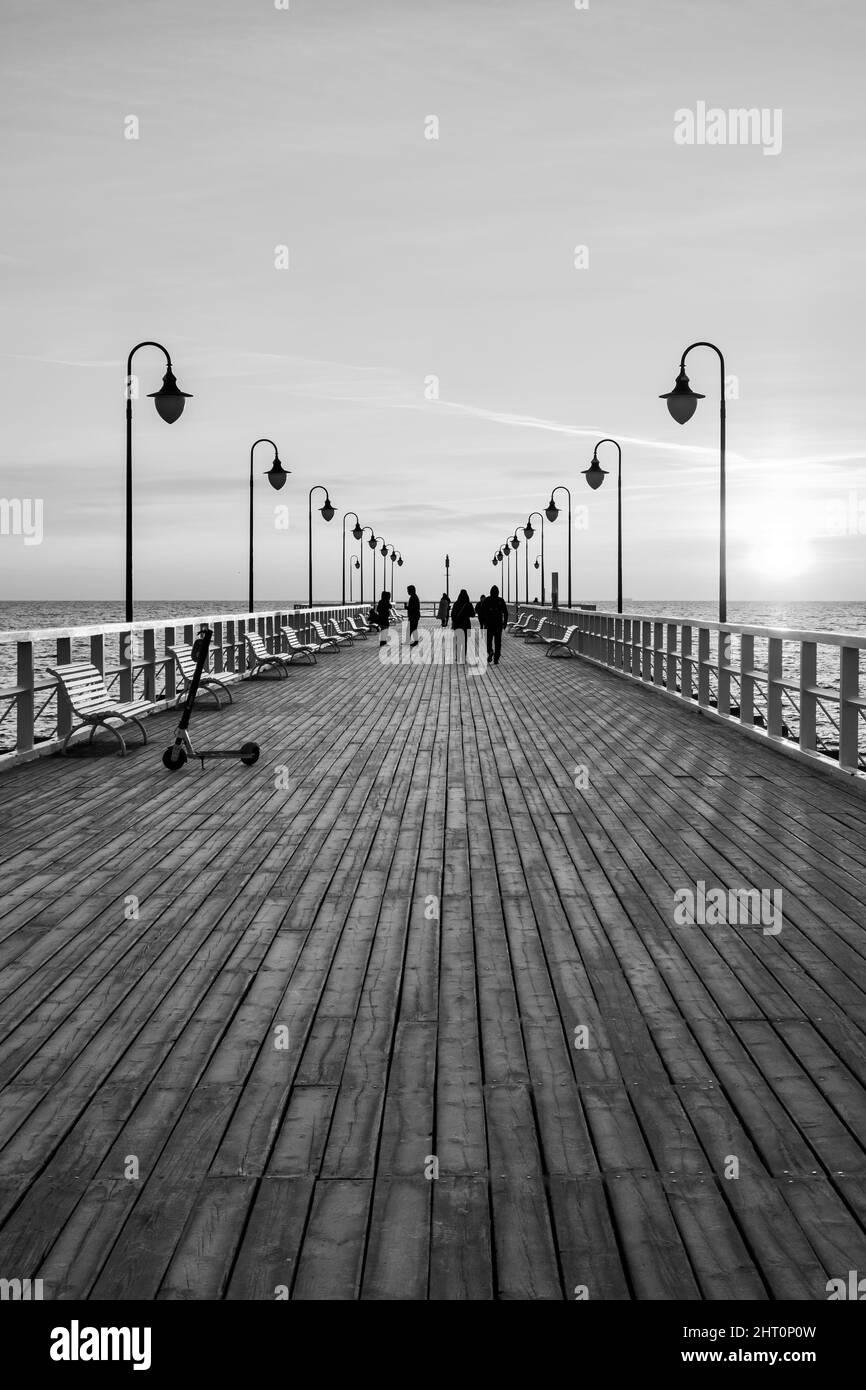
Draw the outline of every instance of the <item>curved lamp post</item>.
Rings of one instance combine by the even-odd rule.
[[[517,552],[521,542],[517,532],[523,530],[525,536],[525,528],[517,527],[511,539],[511,545],[512,549],[515,553],[515,604],[519,604],[519,568]],[[526,601],[528,604],[528,545],[525,552],[526,588],[527,597]]]
[[[545,579],[544,556],[544,515],[539,512],[531,512],[523,529],[525,538],[529,540],[535,535],[535,529],[532,525],[532,516],[538,516],[541,522],[541,543],[540,547],[541,571],[541,604],[545,606]],[[539,564],[537,559],[534,567],[538,568]]]
[[[378,542],[382,541],[382,548],[380,553],[385,556],[387,552],[387,547],[383,537],[371,534],[368,544],[373,552],[373,574],[372,579],[373,601],[376,602],[376,553],[378,546]],[[385,575],[384,562],[382,582],[384,589]]]
[[[394,564],[396,558],[397,567],[402,567],[404,562],[401,552],[397,551],[392,545],[391,557],[390,555],[391,565],[391,586],[392,596],[394,589]]]
[[[588,484],[594,490],[601,486],[609,471],[601,468],[597,455],[597,449],[603,444],[613,444],[618,453],[617,497],[617,611],[622,614],[623,600],[622,564],[622,452],[619,443],[612,439],[602,439],[595,445],[590,467],[582,472]]]
[[[356,524],[352,533],[355,540],[360,541],[363,535],[363,531],[357,513],[353,511],[348,511],[343,514],[342,529],[342,603],[344,607],[346,601],[345,592],[346,562],[346,521],[348,516],[354,516]]]
[[[555,522],[559,514],[559,510],[555,503],[555,492],[559,490],[566,491],[568,498],[568,540],[567,555],[568,577],[568,594],[567,605],[570,609],[572,605],[572,502],[570,490],[566,485],[558,485],[552,489],[550,501],[545,514],[551,523]]]
[[[250,488],[249,511],[249,562],[248,595],[250,613],[254,612],[254,524],[253,491],[254,482],[253,467],[253,459],[255,448],[262,443],[270,444],[274,450],[274,457],[271,467],[264,476],[268,477],[271,487],[279,491],[285,484],[289,471],[285,470],[279,458],[277,446],[272,440],[264,437],[254,442],[250,450]]]
[[[132,500],[132,361],[136,352],[143,347],[155,347],[165,355],[166,369],[162,385],[159,390],[149,394],[161,418],[170,425],[178,420],[184,409],[185,401],[192,395],[179,389],[172,368],[170,355],[162,344],[149,340],[138,343],[130,352],[127,359],[126,396],[126,512],[125,535],[126,544],[125,567],[125,614],[127,622],[133,622],[133,547]]]
[[[694,348],[703,347],[709,348],[717,354],[720,366],[720,506],[719,529],[719,622],[726,623],[726,472],[725,468],[726,444],[725,363],[722,352],[715,344],[701,341],[691,344],[682,354],[679,372],[674,387],[670,392],[661,394],[660,398],[666,400],[670,414],[680,424],[688,423],[695,411],[698,400],[703,399],[703,394],[692,391],[685,370],[686,357]]]
[[[330,522],[335,514],[335,510],[332,506],[327,488],[322,485],[314,485],[309,491],[308,512],[308,571],[309,579],[308,606],[311,610],[313,606],[313,574],[312,551],[312,497],[314,492],[318,490],[325,492],[325,504],[319,509],[321,515],[326,522]]]

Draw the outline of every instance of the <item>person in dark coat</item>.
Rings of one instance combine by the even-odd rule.
[[[376,618],[380,631],[387,633],[390,624],[391,616],[391,596],[389,591],[383,590],[379,601],[376,607]],[[387,644],[387,636],[380,639],[380,647]]]
[[[452,629],[456,632],[462,631],[464,635],[464,642],[463,649],[465,662],[467,652],[468,636],[471,620],[475,614],[475,610],[465,589],[461,589],[454,603],[451,616]],[[459,654],[459,638],[457,638],[457,654]]]
[[[406,607],[409,625],[410,646],[418,646],[417,631],[420,619],[420,602],[414,585],[408,585],[407,590],[409,597]]]
[[[480,627],[483,630],[485,626],[484,607],[486,600],[486,595],[482,594],[480,597],[476,606],[476,614],[478,618]]]
[[[451,602],[447,593],[443,593],[438,606],[437,615],[443,628],[447,628],[451,609]]]
[[[500,664],[502,633],[509,620],[509,609],[499,593],[498,586],[494,585],[484,604],[482,622],[486,630],[487,656],[488,663]]]

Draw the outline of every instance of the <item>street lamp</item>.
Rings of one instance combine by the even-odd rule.
[[[544,555],[544,515],[539,512],[531,512],[523,529],[525,538],[529,540],[535,535],[535,529],[531,524],[533,516],[537,516],[541,523],[541,544],[540,548],[541,562],[541,604],[545,605],[545,578]],[[539,563],[537,559],[534,567],[539,569]]]
[[[568,549],[567,553],[568,573],[568,597],[567,604],[570,609],[572,605],[572,502],[570,490],[564,485],[558,485],[552,489],[550,501],[546,510],[547,519],[552,523],[556,521],[559,514],[554,498],[556,490],[562,490],[566,492],[568,497]]]
[[[601,486],[609,471],[601,468],[597,455],[597,448],[604,444],[613,444],[618,453],[617,508],[617,611],[622,614],[623,600],[622,569],[622,452],[619,443],[612,439],[601,439],[595,446],[590,466],[583,473],[589,486],[595,490]]]
[[[348,511],[343,514],[342,529],[342,603],[345,607],[346,542],[346,520],[349,515],[354,516],[356,524],[352,533],[355,540],[361,540],[363,532],[357,513],[353,511]]]
[[[376,562],[376,554],[378,542],[382,541],[382,548],[381,552],[385,556],[387,548],[383,537],[371,534],[368,544],[372,551],[373,571],[372,583],[373,591],[373,601],[376,602],[376,582],[375,578]],[[384,589],[385,577],[385,570],[383,565],[382,585]]]
[[[274,450],[274,457],[271,467],[264,476],[267,476],[271,486],[276,490],[280,490],[285,484],[289,471],[285,470],[279,458],[277,446],[272,440],[264,437],[255,441],[250,449],[249,554],[248,596],[250,613],[254,612],[254,523],[253,490],[254,483],[253,464],[254,451],[258,444],[265,443],[270,444]]]
[[[699,347],[709,348],[717,354],[720,366],[720,506],[719,529],[719,621],[724,624],[727,620],[726,577],[726,418],[725,391],[725,362],[722,352],[715,344],[708,342],[697,342],[690,345],[682,354],[679,372],[674,387],[670,392],[661,394],[660,398],[666,400],[670,414],[679,424],[688,423],[695,411],[698,400],[706,398],[701,394],[693,391],[685,371],[686,358],[693,349]]]
[[[144,341],[139,343],[130,351],[127,361],[126,394],[126,512],[125,535],[126,546],[125,565],[125,613],[127,622],[133,622],[133,537],[132,514],[132,363],[135,352],[144,347],[155,347],[165,355],[166,369],[162,385],[159,390],[149,394],[149,398],[153,399],[157,412],[166,423],[172,424],[178,420],[183,411],[185,402],[192,394],[179,390],[172,368],[171,359],[167,349],[157,342]]]
[[[327,488],[322,485],[315,485],[310,489],[308,504],[308,565],[309,583],[308,604],[309,608],[313,608],[313,574],[312,551],[312,495],[317,490],[325,493],[325,503],[319,510],[322,517],[326,522],[330,522],[335,514],[335,510],[332,506]]]

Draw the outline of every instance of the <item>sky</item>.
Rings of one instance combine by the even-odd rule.
[[[315,598],[340,597],[341,517],[350,509],[405,557],[399,583],[437,597],[451,556],[451,587],[478,593],[501,577],[492,554],[560,484],[573,492],[573,597],[604,601],[616,593],[616,450],[604,445],[605,485],[592,493],[582,477],[597,438],[615,436],[623,448],[624,587],[627,599],[710,598],[718,587],[718,359],[706,348],[689,355],[691,384],[706,397],[685,427],[670,419],[663,400],[689,343],[710,340],[724,351],[728,383],[728,590],[730,599],[866,599],[866,414],[862,370],[866,8],[857,0],[792,6],[788,0],[699,4],[686,0],[398,0],[183,0],[5,1],[0,89],[3,183],[0,498],[43,501],[42,543],[0,533],[0,595],[5,598],[120,598],[123,592],[125,359],[139,340],[164,343],[189,400],[179,422],[166,426],[145,396],[161,384],[164,360],[155,348],[136,355],[141,398],[134,403],[135,587],[139,616],[146,598],[246,598],[250,447],[262,435],[276,440],[290,480],[279,496],[267,486],[268,449],[256,452],[256,591],[274,601],[306,595],[308,489],[324,483],[338,514],[329,525],[314,511]],[[675,132],[698,106],[765,111],[767,138],[750,143],[678,143]],[[565,515],[545,530],[546,564],[565,592]]]

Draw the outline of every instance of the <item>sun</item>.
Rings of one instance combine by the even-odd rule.
[[[807,548],[800,542],[778,538],[770,538],[759,548],[754,550],[750,558],[750,568],[767,578],[776,579],[783,579],[800,575],[810,567],[810,556]]]

